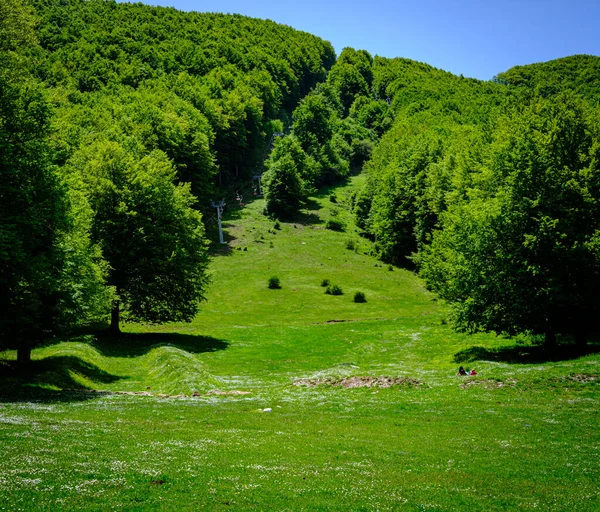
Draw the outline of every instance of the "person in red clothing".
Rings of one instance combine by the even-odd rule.
[[[475,369],[472,369],[469,374],[471,376],[477,375],[477,373]]]

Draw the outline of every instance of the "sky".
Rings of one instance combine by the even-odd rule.
[[[444,70],[470,77],[487,80],[513,66],[545,61],[576,54],[590,54],[600,56],[600,0],[332,0],[301,0],[290,2],[283,0],[146,0],[146,4],[169,6],[186,11],[237,13],[253,17],[273,20],[316,35],[331,42],[338,55],[345,46],[368,50],[372,54],[391,58],[403,57],[423,62]]]

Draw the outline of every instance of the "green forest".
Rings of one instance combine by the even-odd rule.
[[[1,96],[0,152],[1,166],[1,304],[0,348],[19,348],[20,358],[28,360],[30,349],[48,337],[81,324],[112,316],[111,327],[117,332],[122,311],[127,319],[157,322],[192,320],[206,289],[207,239],[203,217],[211,210],[210,201],[226,187],[261,172],[265,153],[273,133],[284,130],[299,99],[323,79],[336,58],[330,44],[316,37],[270,22],[238,16],[190,13],[111,1],[36,1],[8,0],[0,6]]]
[[[600,56],[578,55],[501,70],[489,81],[467,78],[406,58],[385,58],[356,47],[337,51],[323,38],[273,22],[234,14],[202,13],[105,0],[0,0],[0,510],[482,510],[599,510],[600,337],[598,331],[600,272]]]
[[[20,358],[27,361],[31,348],[48,337],[81,324],[111,318],[111,328],[118,332],[120,319],[157,323],[192,320],[207,288],[208,241],[204,219],[214,218],[211,200],[247,185],[263,173],[267,216],[293,219],[313,192],[363,170],[368,182],[353,198],[353,210],[364,237],[374,242],[373,252],[385,262],[415,269],[438,295],[452,304],[452,323],[458,330],[540,335],[553,345],[558,335],[571,336],[583,345],[593,329],[599,305],[596,290],[600,282],[600,175],[600,58],[581,55],[507,70],[488,82],[456,76],[417,61],[372,57],[367,51],[345,48],[337,58],[329,42],[275,23],[236,15],[185,13],[172,9],[103,1],[8,0],[2,5],[1,59],[2,259],[1,270],[2,304],[1,347],[19,349]]]
[[[214,217],[211,201],[249,183],[263,172],[267,216],[292,219],[319,187],[335,184],[362,170],[368,177],[365,187],[354,195],[352,209],[364,237],[374,242],[373,252],[385,262],[415,269],[438,295],[452,305],[454,327],[461,330],[544,336],[549,345],[560,335],[572,336],[585,345],[600,306],[596,291],[600,282],[600,131],[600,58],[581,55],[507,70],[488,82],[456,76],[417,61],[372,57],[367,51],[345,48],[337,58],[331,45],[315,36],[276,23],[234,15],[185,13],[170,9],[100,0],[5,0],[0,8],[0,91],[1,303],[0,348],[19,349],[19,359],[28,360],[32,346],[81,324],[111,318],[111,328],[118,332],[120,319],[158,323],[192,320],[209,284],[206,271],[209,255],[205,219]]]

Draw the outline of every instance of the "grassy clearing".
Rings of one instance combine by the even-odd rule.
[[[15,353],[0,354],[0,510],[202,510],[428,510],[532,510],[596,510],[600,509],[599,363],[597,344],[582,355],[567,346],[551,356],[521,340],[510,340],[488,335],[467,336],[453,333],[445,323],[446,311],[411,272],[386,266],[369,256],[370,243],[356,235],[347,208],[349,195],[363,178],[358,176],[347,186],[336,189],[337,203],[330,202],[328,190],[314,200],[299,222],[275,224],[261,215],[262,200],[230,214],[226,224],[229,246],[216,248],[211,268],[214,279],[207,302],[193,324],[158,326],[129,325],[123,339],[87,334],[34,351],[33,367],[24,376],[9,363]],[[361,377],[373,387],[351,388],[319,384]],[[321,284],[325,278],[345,290],[342,296],[326,295]],[[377,388],[378,376],[419,383]],[[455,375],[458,364],[478,369],[477,377],[460,378]],[[346,226],[343,232],[324,228],[332,216]],[[276,274],[282,289],[268,289],[268,279]],[[356,290],[366,294],[366,304],[352,301]]]

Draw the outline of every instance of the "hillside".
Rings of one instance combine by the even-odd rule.
[[[0,509],[19,510],[590,510],[599,510],[600,345],[597,330],[600,278],[600,130],[595,79],[585,70],[596,69],[597,58],[579,56],[508,71],[489,83],[465,78],[407,59],[373,58],[367,51],[345,48],[336,59],[330,43],[285,26],[235,15],[205,14],[103,0],[33,0],[35,13],[21,0],[0,2],[0,369]],[[224,228],[224,243],[217,242],[216,222]]]
[[[336,59],[331,45],[315,36],[273,22],[234,15],[180,12],[175,9],[98,0],[68,0],[35,0],[33,4],[38,18],[37,35],[40,46],[31,50],[32,72],[49,88],[57,110],[55,143],[59,166],[65,165],[78,149],[100,139],[123,141],[133,138],[148,151],[158,149],[165,152],[178,168],[180,180],[191,183],[203,209],[217,186],[240,177],[252,176],[260,166],[272,133],[281,130],[299,99],[323,78]]]
[[[591,55],[575,55],[546,62],[514,67],[503,73],[498,73],[497,82],[520,88],[526,89],[542,96],[551,96],[567,90],[573,91],[596,104],[600,95],[600,57]]]
[[[350,212],[351,196],[365,178],[358,175],[346,186],[324,190],[296,222],[281,222],[278,229],[262,215],[263,199],[229,212],[224,224],[229,245],[214,255],[211,265],[212,283],[206,305],[193,323],[162,326],[130,325],[122,338],[87,333],[35,350],[32,374],[6,373],[10,367],[2,363],[0,418],[1,474],[12,474],[12,479],[0,479],[0,488],[9,507],[18,508],[33,500],[49,508],[100,510],[106,507],[246,509],[250,508],[311,509],[337,508],[420,509],[427,507],[485,510],[538,507],[565,510],[577,503],[581,510],[594,510],[598,504],[594,474],[598,471],[597,444],[599,357],[596,343],[583,356],[568,345],[552,355],[525,339],[513,340],[487,335],[468,336],[454,333],[446,322],[447,310],[411,272],[383,264],[368,254],[372,246],[357,234]],[[343,288],[343,296],[325,295],[324,278]],[[345,223],[344,233],[324,229],[332,215]],[[475,377],[455,376],[459,364],[478,370]],[[282,289],[270,290],[266,283],[273,274],[280,278]],[[354,291],[364,291],[367,303],[353,303]],[[0,362],[15,356],[4,352]]]

